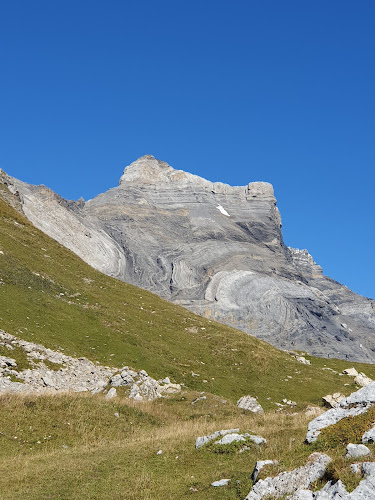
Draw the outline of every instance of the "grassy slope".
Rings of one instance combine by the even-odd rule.
[[[51,348],[62,348],[68,354],[87,357],[95,361],[116,366],[128,365],[148,371],[154,377],[169,376],[177,382],[182,382],[192,389],[209,391],[234,400],[245,394],[257,395],[262,405],[272,407],[268,399],[279,401],[284,397],[300,402],[319,402],[322,395],[337,390],[349,392],[353,389],[352,379],[298,363],[290,356],[255,338],[229,327],[207,320],[169,303],[150,293],[97,272],[69,251],[31,225],[25,218],[0,199],[0,270],[0,279],[4,284],[0,286],[0,328],[27,340],[39,342]],[[375,377],[375,366],[355,365]],[[348,363],[338,361],[339,367],[347,367]],[[287,374],[293,378],[285,381]],[[347,388],[343,383],[352,383]],[[200,376],[192,376],[192,371]]]
[[[116,401],[105,401],[102,396],[70,395],[34,397],[4,396],[0,398],[1,410],[0,415],[1,441],[0,464],[0,497],[5,500],[76,499],[175,499],[193,496],[197,499],[244,499],[252,485],[250,476],[256,461],[264,459],[279,459],[279,465],[263,472],[263,477],[303,465],[313,451],[327,452],[333,460],[326,479],[341,478],[349,488],[355,487],[360,478],[350,473],[350,463],[361,460],[345,460],[345,443],[335,442],[333,446],[324,442],[311,445],[303,444],[308,419],[302,414],[296,415],[267,414],[263,417],[239,413],[234,406],[221,407],[212,412],[219,400],[210,395],[199,409],[189,403],[194,395],[187,391],[177,398],[138,405],[118,397]],[[268,444],[260,447],[253,445],[250,450],[240,453],[217,454],[207,449],[195,450],[194,443],[197,436],[211,433],[218,428],[235,428],[260,434],[268,440]],[[227,487],[214,489],[210,483],[221,478],[232,479]],[[192,414],[198,417],[201,410],[212,414],[212,418],[191,418]]]
[[[181,395],[147,404],[132,404],[121,398],[107,403],[101,396],[16,397],[3,396],[0,400],[0,498],[91,498],[153,498],[168,499],[193,495],[197,498],[244,498],[251,486],[250,474],[257,459],[279,458],[281,469],[301,465],[314,448],[303,444],[307,421],[302,415],[288,416],[270,413],[264,417],[243,414],[233,403],[244,394],[255,395],[266,409],[276,408],[273,402],[286,398],[297,401],[299,409],[307,403],[319,403],[322,395],[338,391],[349,393],[355,389],[351,378],[322,369],[325,365],[339,371],[351,365],[375,378],[375,367],[340,361],[312,359],[312,366],[302,365],[286,354],[254,338],[226,326],[206,320],[144,291],[98,273],[70,252],[33,227],[25,218],[0,199],[0,283],[0,328],[23,338],[41,343],[52,348],[62,348],[67,353],[118,366],[128,365],[145,369],[154,377],[168,375],[177,382],[184,382],[188,388]],[[240,454],[220,455],[193,449],[196,436],[219,429],[237,427],[260,434],[269,439],[269,446]],[[348,462],[342,463],[342,449],[336,446],[330,453],[337,457],[338,467],[347,474]],[[232,478],[230,486],[216,490],[208,485],[221,477]],[[193,391],[205,391],[208,399],[191,406],[191,401],[200,394]],[[163,449],[163,455],[156,455],[157,449]],[[201,375],[192,377],[192,371]]]

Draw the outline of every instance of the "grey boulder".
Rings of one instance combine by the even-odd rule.
[[[243,396],[238,400],[236,404],[238,408],[255,413],[263,414],[264,412],[263,408],[261,406],[256,399],[256,398],[249,396]]]
[[[346,458],[357,458],[362,457],[367,455],[371,455],[371,452],[368,447],[363,444],[357,444],[349,443],[346,448]]]

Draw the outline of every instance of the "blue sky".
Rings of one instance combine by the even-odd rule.
[[[66,1],[12,0],[0,5],[0,167],[10,174],[27,182],[45,184],[67,198],[89,198],[117,184],[124,167],[143,154],[152,154],[174,166],[212,180],[240,186],[259,179],[273,183],[283,221],[283,233],[287,245],[308,249],[327,274],[362,294],[375,298],[374,244],[375,124],[375,2],[366,0],[359,2],[340,0],[306,2],[288,0],[190,1]]]

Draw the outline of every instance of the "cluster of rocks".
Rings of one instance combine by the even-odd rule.
[[[360,389],[349,396],[341,400],[336,407],[330,409],[310,422],[308,426],[308,431],[306,437],[306,441],[309,443],[316,441],[321,431],[330,425],[335,424],[346,417],[359,415],[370,409],[375,402],[375,382],[372,383]],[[375,428],[366,433],[362,438],[363,442],[370,442],[370,436],[375,436]]]
[[[235,442],[244,442],[251,441],[257,445],[266,444],[267,442],[263,437],[249,433],[240,434],[238,428],[232,429],[222,430],[216,431],[210,435],[198,437],[195,444],[196,450],[207,444],[211,442],[215,445],[229,445]],[[218,438],[221,438],[215,441],[213,441]]]
[[[168,377],[157,381],[149,376],[145,370],[137,372],[126,366],[125,366],[109,380],[110,385],[114,387],[128,387],[130,390],[129,397],[137,401],[141,401],[145,400],[149,401],[162,396],[164,394],[171,394],[179,392],[181,388],[180,384],[171,383]]]
[[[354,378],[354,383],[359,386],[364,387],[372,383],[372,379],[367,376],[362,372],[358,373],[356,369],[352,367],[344,370],[340,375],[347,375]],[[330,408],[335,408],[339,407],[341,402],[345,399],[345,395],[341,393],[337,392],[337,393],[327,395],[322,398],[323,406]]]
[[[362,387],[364,387],[368,385],[372,382],[372,379],[367,376],[362,372],[358,373],[356,369],[354,368],[344,369],[343,373],[352,377],[354,377],[354,383]]]
[[[113,386],[107,396],[112,397],[116,395],[115,387],[124,386],[129,387],[129,397],[138,401],[154,399],[163,395],[178,392],[181,388],[179,384],[172,384],[168,378],[158,381],[149,376],[144,370],[138,372],[126,366],[121,369],[104,366],[93,362],[84,357],[76,358],[64,354],[44,347],[43,345],[25,341],[0,330],[0,345],[8,348],[10,352],[16,348],[21,348],[26,354],[30,367],[26,369],[19,369],[16,360],[11,357],[0,356],[0,392],[24,393],[29,392],[39,393],[47,391],[74,392],[90,392],[94,394],[106,391],[108,385]],[[58,368],[54,370],[47,366],[52,363]],[[15,377],[20,381],[14,381]]]
[[[309,489],[310,485],[316,481],[323,478],[331,459],[327,454],[314,453],[309,457],[306,465],[290,471],[281,473],[276,476],[257,481],[261,469],[265,466],[275,462],[270,460],[265,460],[257,462],[252,475],[254,485],[245,500],[261,500],[267,498],[285,498],[289,500],[362,500],[374,498],[375,478],[375,462],[365,462],[352,464],[351,469],[354,474],[362,474],[362,479],[358,487],[349,493],[341,481],[328,481],[320,491],[313,492]],[[336,401],[335,406],[310,422],[305,440],[310,443],[315,441],[323,429],[338,422],[345,417],[358,415],[369,410],[375,402],[375,381],[353,393],[348,397],[340,397],[343,395],[337,393],[332,396]],[[364,443],[375,442],[375,426],[374,426],[362,435],[362,444],[348,443],[345,457],[349,459],[371,456],[371,452]],[[356,377],[358,373],[351,372],[346,374]]]

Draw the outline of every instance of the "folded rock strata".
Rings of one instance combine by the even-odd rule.
[[[314,355],[373,362],[375,349],[375,321],[374,302],[358,295],[324,275],[307,251],[288,248],[284,244],[281,231],[281,221],[272,186],[264,182],[254,182],[242,187],[210,182],[197,176],[175,169],[147,154],[126,168],[118,186],[87,201],[69,202],[44,186],[35,186],[21,182],[0,171],[0,181],[8,186],[25,214],[36,226],[70,249],[95,268],[107,274],[149,290],[204,316],[232,325],[282,348],[304,350]]]

